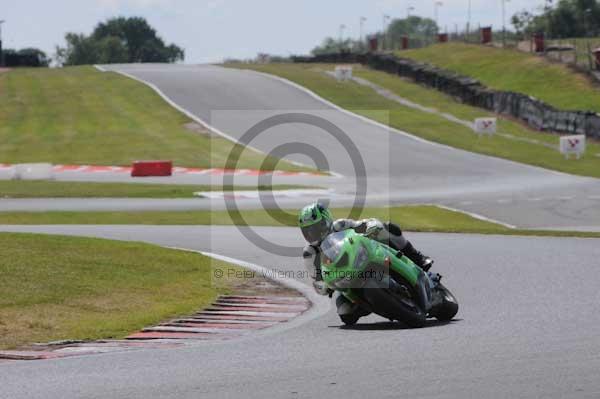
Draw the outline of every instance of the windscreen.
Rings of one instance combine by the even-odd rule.
[[[331,234],[322,242],[321,246],[324,256],[332,262],[333,262],[339,257],[342,245],[343,245],[346,234],[344,231]]]

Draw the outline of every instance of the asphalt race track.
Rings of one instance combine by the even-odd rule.
[[[0,383],[3,398],[167,398],[366,397],[598,397],[600,390],[597,377],[600,361],[598,334],[600,316],[594,310],[600,298],[595,279],[587,278],[600,253],[597,240],[437,234],[412,234],[411,238],[438,259],[436,269],[445,275],[446,282],[462,303],[457,321],[444,325],[433,323],[427,328],[410,330],[376,317],[365,318],[364,324],[352,329],[341,328],[334,310],[294,328],[229,343],[198,344],[192,348],[109,354],[49,361],[0,364]],[[44,232],[142,240],[156,243],[217,252],[280,270],[302,272],[298,258],[280,258],[260,250],[245,240],[234,227],[60,226],[31,227],[3,227],[2,230]],[[269,238],[286,245],[302,244],[294,228],[264,228],[259,231]],[[201,238],[211,236],[210,244]]]
[[[288,112],[301,113],[324,118],[342,130],[344,135],[359,149],[360,155],[348,154],[348,148],[320,128],[300,123],[289,123],[270,128],[249,144],[268,153],[278,146],[293,142],[313,145],[326,156],[330,170],[345,176],[337,179],[309,178],[278,178],[275,183],[311,184],[335,188],[336,195],[332,197],[333,205],[348,205],[353,203],[356,181],[353,160],[362,159],[367,170],[367,205],[389,205],[411,203],[436,203],[472,212],[522,228],[555,228],[600,231],[600,184],[598,179],[573,176],[455,149],[391,131],[342,112],[289,84],[256,72],[230,69],[214,66],[145,64],[141,65],[111,65],[103,68],[123,72],[154,85],[177,105],[236,139],[240,138],[256,123],[268,117]],[[138,207],[145,209],[223,209],[223,200],[155,200],[142,204],[135,200],[59,200],[51,202],[33,199],[25,201],[0,200],[0,210],[129,210]],[[94,176],[72,177],[67,179],[103,181],[126,181],[131,180],[122,174],[102,173]],[[169,181],[173,183],[206,184],[208,180],[185,177]],[[287,159],[308,164],[313,163],[305,154],[290,154]],[[306,198],[284,202],[286,206],[297,207],[307,202]],[[258,200],[244,205],[248,207],[260,207]],[[247,184],[249,179],[243,178],[238,182]]]
[[[368,175],[368,195],[389,203],[414,202],[440,202],[521,227],[567,227],[600,230],[600,180],[576,177],[434,144],[393,132],[384,127],[379,127],[337,110],[295,87],[263,74],[214,66],[124,65],[107,67],[126,73],[156,86],[172,101],[218,129],[237,139],[241,138],[254,124],[267,117],[285,112],[297,112],[323,117],[341,129],[359,150]],[[355,171],[348,149],[321,129],[304,124],[292,123],[270,128],[250,143],[254,147],[267,152],[280,145],[292,142],[306,143],[315,146],[325,154],[331,170],[346,176],[348,188],[337,190],[348,194],[353,192]],[[307,156],[292,154],[287,158],[297,162],[311,163]]]
[[[557,397],[597,398],[600,394],[598,375],[600,368],[600,315],[596,310],[600,297],[595,270],[600,254],[598,239],[558,238],[415,233],[408,236],[416,245],[437,260],[435,267],[462,305],[456,320],[447,324],[433,322],[423,329],[409,329],[371,315],[354,328],[343,328],[328,300],[320,299],[309,314],[287,327],[228,342],[210,342],[173,350],[146,350],[34,362],[0,363],[0,398],[290,398],[339,397],[356,398]],[[597,179],[576,177],[435,145],[378,127],[335,110],[292,86],[253,72],[229,70],[213,66],[112,66],[153,83],[180,106],[238,138],[259,118],[287,109],[330,118],[358,146],[367,170],[370,204],[434,202],[474,212],[521,227],[568,228],[600,231],[600,188]],[[0,226],[0,231],[48,233],[140,241],[217,253],[287,273],[292,277],[307,283],[298,252],[286,257],[273,255],[249,242],[236,227],[212,226]],[[350,203],[354,180],[352,164],[346,152],[315,128],[292,124],[275,127],[268,137],[259,137],[252,145],[266,152],[286,142],[303,140],[326,152],[331,170],[344,175],[332,184],[340,196],[333,198],[333,205]],[[223,206],[221,202],[197,199],[126,203],[119,200],[97,200],[107,209],[197,209]],[[0,209],[95,209],[93,201],[85,200],[0,202]],[[270,242],[300,247],[303,239],[296,228],[263,227],[254,229]],[[305,155],[291,155],[289,159],[307,163]],[[283,201],[283,205],[298,206],[301,199]],[[258,203],[248,202],[242,205],[255,208]],[[214,110],[228,111],[215,116]]]

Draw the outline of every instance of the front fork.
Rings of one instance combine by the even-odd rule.
[[[428,273],[421,270],[417,280],[416,288],[419,304],[425,312],[429,312],[432,306],[432,293],[435,288],[435,283],[429,277]]]

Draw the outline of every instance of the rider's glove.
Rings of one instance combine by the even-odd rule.
[[[384,226],[382,222],[377,219],[367,219],[366,221],[366,225],[365,236],[375,239],[384,228]]]
[[[322,281],[313,281],[313,286],[316,292],[320,295],[326,296],[331,294],[333,291]]]

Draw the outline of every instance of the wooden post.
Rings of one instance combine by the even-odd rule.
[[[593,71],[593,64],[591,48],[590,42],[587,40],[586,39],[586,43],[587,53],[588,57],[589,71]]]
[[[532,36],[530,36],[530,53],[533,53],[533,45],[534,37]]]

